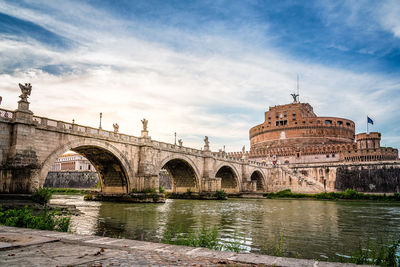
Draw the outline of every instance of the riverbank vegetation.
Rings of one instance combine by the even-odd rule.
[[[367,194],[360,192],[355,191],[357,190],[351,189],[347,189],[343,192],[326,192],[314,194],[297,193],[293,193],[289,188],[285,190],[274,193],[267,193],[263,194],[263,196],[270,199],[277,198],[306,198],[310,199],[333,200],[341,200],[339,199],[348,200],[363,200],[384,201],[400,201],[400,193],[386,194]]]
[[[222,241],[219,237],[219,232],[217,227],[208,228],[203,226],[200,230],[188,233],[184,233],[179,229],[168,229],[164,232],[163,237],[161,240],[162,243],[195,247],[202,247],[215,250],[231,251],[236,252],[242,251],[241,243],[239,239],[236,235],[230,242]]]
[[[339,255],[339,261],[345,263],[364,264],[381,266],[394,267],[400,267],[400,239],[396,239],[398,240],[387,242],[389,243],[379,245],[375,242],[368,242],[364,245],[360,244],[358,250],[357,250],[350,254],[350,256]]]
[[[58,211],[45,209],[40,212],[35,214],[32,208],[25,206],[24,208],[16,209],[12,209],[4,210],[0,205],[0,224],[8,226],[30,228],[44,230],[53,230],[63,232],[67,232],[69,227],[70,221],[70,216],[64,216]]]
[[[64,188],[45,188],[48,190],[53,194],[58,194],[75,195],[83,195],[90,191],[89,189],[82,189]]]

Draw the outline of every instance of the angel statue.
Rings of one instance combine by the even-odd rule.
[[[27,101],[28,96],[30,96],[32,88],[31,84],[29,83],[25,83],[25,85],[23,85],[20,83],[19,82],[19,86],[21,90],[22,94],[20,96],[21,100],[26,101]]]
[[[118,133],[119,129],[119,127],[118,123],[114,123],[113,125],[114,131],[114,133]]]
[[[294,103],[298,103],[298,100],[299,94],[294,93],[290,95],[293,97]]]
[[[141,121],[143,126],[143,131],[147,131],[147,129],[148,119],[147,121],[144,117]]]
[[[183,143],[182,139],[179,139],[178,142],[179,146],[182,147]]]
[[[243,146],[242,149],[242,153],[245,154],[245,146]]]
[[[204,143],[205,141],[205,147],[209,147],[209,143],[208,136],[205,136]]]

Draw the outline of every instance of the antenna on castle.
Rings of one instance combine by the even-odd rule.
[[[297,101],[300,102],[299,97],[299,76],[297,73]]]
[[[294,93],[290,95],[292,96],[294,101],[293,102],[293,103],[297,103],[301,102],[299,100],[299,75],[297,75],[297,93]]]

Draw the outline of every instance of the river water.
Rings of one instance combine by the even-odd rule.
[[[358,248],[360,244],[388,242],[391,238],[398,238],[400,231],[400,203],[344,201],[292,200],[274,199],[230,199],[226,201],[198,200],[175,200],[169,199],[163,204],[139,204],[84,201],[82,196],[55,195],[50,202],[56,204],[73,204],[84,214],[72,217],[72,231],[79,234],[88,234],[151,241],[160,241],[166,229],[178,229],[183,232],[195,231],[204,227],[217,227],[219,231],[221,242],[241,242],[243,250],[254,253],[272,254],[279,246],[283,256],[298,257],[323,260],[327,258],[334,259],[339,255],[348,255]]]

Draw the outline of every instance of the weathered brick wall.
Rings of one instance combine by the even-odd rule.
[[[10,141],[11,136],[10,132],[12,131],[12,125],[5,123],[0,122],[0,165],[3,165],[7,159],[7,156],[9,152],[11,139]]]
[[[336,175],[335,189],[340,190],[346,190],[347,188],[351,188],[356,190],[360,192],[383,192],[387,193],[400,192],[400,166],[380,165],[374,165],[370,166],[363,165],[359,166],[342,166],[337,168]]]
[[[95,187],[99,180],[98,176],[96,172],[84,171],[68,171],[66,172],[49,172],[44,183],[44,187],[61,188],[90,188]]]

